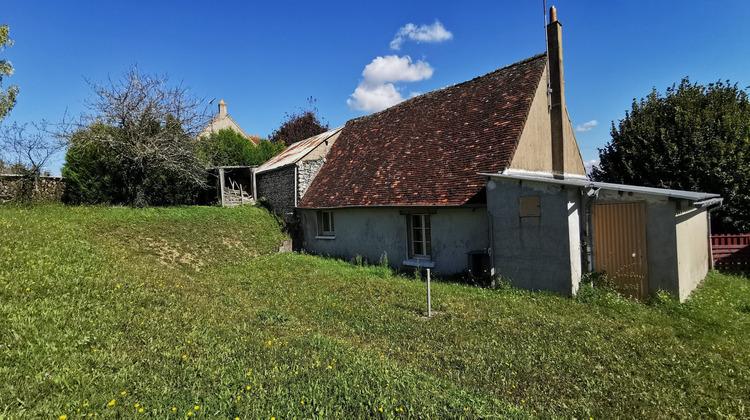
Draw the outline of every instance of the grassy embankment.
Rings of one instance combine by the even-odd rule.
[[[486,290],[439,282],[432,286],[436,318],[423,319],[425,290],[423,282],[395,275],[382,267],[361,267],[334,260],[298,254],[274,255],[283,236],[264,209],[177,208],[157,209],[38,207],[29,210],[5,205],[0,212],[0,418],[58,417],[155,418],[293,418],[422,417],[440,418],[545,417],[626,418],[750,417],[750,283],[747,278],[713,273],[687,304],[665,301],[644,305],[587,289],[577,299],[510,289]]]

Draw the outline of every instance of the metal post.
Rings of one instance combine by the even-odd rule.
[[[429,319],[432,315],[431,314],[431,291],[430,287],[431,277],[430,269],[428,267],[427,269],[427,295],[428,313],[427,315]]]

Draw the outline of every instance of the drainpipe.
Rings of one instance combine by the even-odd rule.
[[[258,168],[252,168],[251,170],[252,186],[253,194],[253,198],[256,203],[258,202],[257,190],[256,169]]]
[[[598,195],[600,188],[596,188],[592,186],[588,186],[583,189],[584,194],[583,203],[583,211],[585,220],[583,224],[585,226],[586,232],[584,236],[586,243],[586,256],[588,260],[587,268],[589,272],[593,272],[595,266],[594,262],[593,245],[593,224],[592,209],[593,205],[598,198]]]
[[[712,270],[714,269],[714,264],[712,244],[712,236],[711,217],[711,213],[716,210],[722,207],[723,203],[723,198],[718,198],[716,199],[708,200],[704,202],[695,204],[701,204],[701,207],[708,207],[707,214],[707,221],[708,249],[709,269]]]
[[[294,176],[294,206],[296,209],[298,202],[298,167],[295,163]]]

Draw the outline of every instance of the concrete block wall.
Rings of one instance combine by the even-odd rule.
[[[513,286],[530,290],[547,290],[567,295],[576,294],[581,275],[580,258],[580,240],[577,221],[579,208],[577,200],[578,192],[558,185],[512,180],[493,180],[488,181],[487,187],[488,215],[490,222],[492,246],[492,256],[495,274],[510,282]],[[530,217],[520,217],[519,197],[539,197],[540,210],[538,216]]]

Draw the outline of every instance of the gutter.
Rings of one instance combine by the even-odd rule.
[[[722,207],[723,203],[723,198],[714,198],[694,203],[695,206],[701,206],[697,208],[707,207],[707,228],[708,226],[707,233],[708,249],[709,269],[714,271],[714,264],[712,242],[711,214],[714,211]]]
[[[709,212],[710,212],[719,208],[723,206],[723,198],[719,197],[720,198],[712,198],[700,201],[693,202],[693,206],[696,208],[709,208]],[[712,208],[712,206],[716,206]]]

